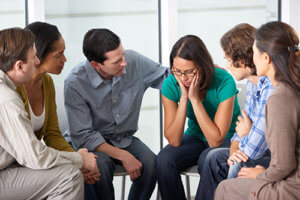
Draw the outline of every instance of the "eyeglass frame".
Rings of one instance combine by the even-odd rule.
[[[186,77],[194,77],[196,75],[197,71],[196,72],[192,71],[187,74],[187,72],[182,72],[179,70],[174,66],[171,68],[174,68],[179,71],[176,71],[172,69],[171,71],[174,76],[174,73],[178,73],[176,75],[181,77],[183,75]]]

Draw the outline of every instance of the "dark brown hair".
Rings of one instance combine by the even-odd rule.
[[[37,57],[41,60],[46,57],[49,53],[55,50],[54,47],[54,43],[60,39],[61,35],[56,26],[43,22],[33,22],[25,27],[25,30],[29,30],[34,34],[35,38],[35,43],[37,51]]]
[[[256,45],[259,51],[268,53],[274,65],[275,73],[275,80],[286,83],[289,86],[299,95],[300,93],[300,53],[298,45],[299,45],[299,39],[297,34],[293,28],[289,25],[285,23],[276,21],[274,22],[270,22],[263,25],[258,29],[255,35],[255,39]]]
[[[104,64],[103,63],[107,58],[105,55],[106,52],[111,51],[117,49],[120,45],[121,42],[119,37],[114,33],[108,29],[91,29],[85,34],[83,42],[83,52],[89,62],[94,61]]]
[[[199,78],[199,82],[197,83],[198,87],[198,94],[201,95],[201,93],[205,92],[209,88],[213,78],[215,69],[212,58],[203,42],[199,37],[192,35],[186,35],[178,40],[173,47],[170,56],[170,67],[174,66],[173,65],[174,58],[178,56],[179,57],[193,62],[198,70]]]
[[[221,45],[224,52],[226,56],[232,60],[232,63],[234,67],[238,68],[240,67],[239,63],[240,61],[244,61],[246,66],[252,69],[252,74],[254,75],[256,74],[256,70],[255,66],[253,62],[253,51],[252,47],[254,42],[254,34],[256,30],[254,27],[246,23],[242,23],[237,25],[233,28],[224,34],[221,39]]]
[[[31,31],[26,30],[19,28],[11,28],[9,29],[5,29],[1,31],[0,32],[0,69],[6,73],[8,71],[12,69],[16,61],[21,60],[26,63],[27,61],[27,56],[28,52],[32,47],[33,49],[34,41],[34,36]]]

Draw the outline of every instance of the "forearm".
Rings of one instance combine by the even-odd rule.
[[[48,146],[60,151],[74,152],[75,150],[69,145],[65,139],[61,134],[60,132],[56,134],[52,133],[48,132],[50,133],[45,134],[44,139],[45,142],[47,146]],[[61,135],[58,135],[59,134]]]
[[[165,136],[171,146],[179,146],[181,142],[183,136],[185,123],[186,118],[187,106],[187,102],[188,102],[187,98],[181,98],[181,99],[178,105],[174,119],[171,122],[168,126],[165,126],[165,131],[164,129]]]
[[[222,137],[221,132],[215,123],[211,120],[206,111],[201,101],[199,100],[194,100],[192,103],[193,108],[198,124],[207,140],[210,147],[216,147],[220,145],[223,141],[224,138]]]
[[[230,151],[230,155],[232,155],[232,153],[237,152],[235,151],[239,150],[239,142],[237,141],[233,141],[231,142]]]
[[[98,152],[101,152],[106,154],[115,159],[122,161],[125,157],[125,156],[128,152],[124,150],[113,146],[105,142],[103,143],[96,148],[97,153]]]

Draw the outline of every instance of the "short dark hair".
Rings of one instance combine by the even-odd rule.
[[[5,29],[0,31],[0,69],[5,73],[11,70],[13,67],[16,61],[21,60],[26,63],[27,59],[28,51],[33,48],[34,44],[34,36],[31,31],[26,30],[19,28],[8,28],[10,29]]]
[[[41,60],[46,57],[48,53],[53,51],[55,50],[53,46],[53,44],[57,41],[58,41],[61,36],[60,32],[59,32],[57,27],[54,25],[49,24],[44,22],[33,22],[25,27],[25,30],[29,30],[34,34],[35,38],[35,43],[37,51],[37,57]]]
[[[116,34],[111,31],[107,29],[91,29],[85,34],[83,42],[83,52],[89,62],[94,61],[104,64],[102,63],[107,59],[104,54],[109,51],[110,51],[114,50],[118,48],[120,44],[120,39]]]
[[[296,94],[300,95],[300,53],[298,45],[299,45],[299,39],[297,34],[295,30],[289,25],[283,22],[273,21],[274,22],[269,22],[261,26],[256,32],[255,37],[256,46],[260,52],[266,52],[270,57],[274,65],[275,74],[275,78],[277,81],[284,82],[294,90]]]
[[[226,56],[230,58],[234,67],[238,68],[240,67],[239,62],[239,61],[243,60],[244,61],[246,66],[252,69],[252,74],[256,74],[256,70],[255,66],[253,62],[253,49],[252,49],[254,42],[254,34],[256,30],[254,27],[246,23],[242,23],[237,25],[223,35],[221,39],[221,45],[224,52]]]
[[[171,51],[170,58],[170,67],[174,66],[173,65],[174,58],[178,56],[179,57],[194,62],[195,66],[198,70],[199,76],[198,89],[200,94],[207,90],[209,88],[213,78],[215,69],[212,58],[202,40],[198,37],[194,35],[186,35],[178,40],[173,47]]]

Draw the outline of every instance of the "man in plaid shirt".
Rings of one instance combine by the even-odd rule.
[[[266,142],[264,133],[265,129],[265,106],[267,99],[273,91],[273,87],[270,80],[266,77],[261,77],[257,76],[255,66],[252,59],[253,55],[252,47],[254,42],[254,36],[255,28],[247,24],[239,24],[224,35],[221,40],[221,43],[227,63],[228,67],[237,81],[247,78],[247,96],[245,104],[245,110],[242,111],[242,116],[239,116],[236,125],[236,133],[234,134],[230,148],[220,148],[212,150],[207,157],[208,161],[206,166],[202,166],[206,171],[201,174],[200,181],[197,192],[196,199],[207,200],[213,199],[218,183],[227,178],[232,178],[236,177],[249,176],[247,169],[241,167],[254,167],[257,165],[268,167],[270,160],[270,153]]]

